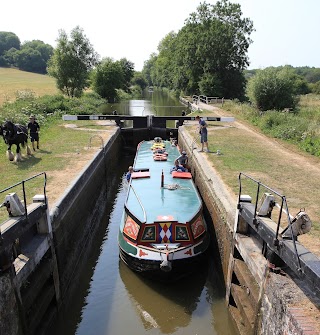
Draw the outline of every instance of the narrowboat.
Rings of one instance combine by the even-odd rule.
[[[203,215],[203,206],[190,172],[181,170],[175,166],[176,158],[181,154],[175,140],[163,140],[158,137],[151,141],[143,141],[138,145],[130,180],[128,184],[128,190],[120,225],[118,241],[120,258],[133,270],[160,280],[174,280],[193,272],[202,261],[209,244],[209,235]]]

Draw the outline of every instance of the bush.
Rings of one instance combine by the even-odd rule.
[[[282,110],[286,108],[295,108],[298,100],[294,94],[296,89],[290,73],[287,69],[283,69],[279,70],[274,68],[269,68],[257,71],[256,75],[249,80],[247,88],[247,94],[251,102],[261,111],[274,110]]]
[[[259,126],[263,132],[268,134],[273,137],[297,143],[301,141],[304,133],[308,130],[308,121],[296,114],[282,112],[272,111],[268,111],[260,117]]]
[[[80,98],[71,98],[60,95],[52,95],[54,96],[45,95],[37,99],[32,92],[18,92],[16,101],[4,103],[1,109],[0,118],[1,123],[8,119],[15,123],[27,124],[29,120],[29,116],[32,114],[36,116],[38,123],[42,126],[46,123],[48,118],[59,117],[64,114],[84,115],[85,114],[97,114],[98,108],[107,102],[95,93],[86,93]]]
[[[305,151],[311,154],[319,157],[320,155],[320,139],[319,137],[315,137],[311,135],[307,135],[307,137],[300,143],[299,147]]]

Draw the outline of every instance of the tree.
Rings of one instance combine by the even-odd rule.
[[[99,57],[93,48],[89,40],[84,34],[82,29],[78,26],[71,31],[71,39],[69,40],[67,35],[64,30],[60,30],[56,48],[53,55],[49,60],[48,71],[49,75],[56,79],[58,89],[69,97],[80,96],[85,88],[89,87],[89,78],[90,72],[97,63]]]
[[[286,108],[294,108],[297,102],[295,95],[295,88],[294,83],[291,79],[291,74],[289,70],[285,68],[280,70],[272,67],[270,67],[263,70],[258,70],[255,76],[250,79],[248,83],[247,92],[249,99],[253,103],[262,111],[275,109],[276,110],[282,110]]]
[[[202,94],[208,96],[212,96],[219,97],[223,96],[222,91],[223,90],[222,86],[221,81],[218,76],[210,74],[211,73],[205,73],[201,78],[199,82],[199,88]]]
[[[142,73],[146,79],[148,85],[151,86],[155,85],[153,82],[152,78],[152,74],[151,72],[155,64],[157,57],[158,56],[154,53],[152,53],[147,61],[144,62],[144,67],[143,65]]]
[[[196,12],[190,14],[183,27],[177,34],[171,33],[162,40],[158,48],[159,52],[151,72],[154,85],[166,86],[177,90],[181,90],[188,94],[201,94],[210,93],[214,95],[221,95],[227,98],[243,98],[245,91],[245,80],[243,72],[249,63],[247,52],[251,41],[250,36],[253,30],[253,22],[247,18],[243,18],[240,5],[232,3],[227,0],[222,0],[213,5],[205,3],[199,5]]]
[[[17,50],[13,58],[15,61],[15,65],[21,70],[43,74],[47,73],[47,63],[50,58],[53,54],[53,47],[39,40],[34,40],[26,42],[21,46],[21,50]],[[8,53],[7,51],[6,57]]]
[[[122,87],[126,92],[130,92],[130,89],[131,81],[134,75],[134,64],[125,58],[123,58],[118,61],[122,69],[124,82]]]
[[[14,48],[18,50],[20,49],[20,41],[17,35],[11,32],[2,32],[4,31],[0,32],[0,56],[4,55],[4,52],[11,49],[12,48]]]
[[[20,48],[20,41],[18,37],[14,33],[10,32],[0,32],[0,66],[9,66],[12,64],[8,63],[8,57],[6,57],[6,51],[7,53],[10,49],[11,50],[10,55],[12,54],[12,50],[19,50]]]
[[[135,72],[133,77],[131,81],[133,85],[137,85],[142,89],[140,90],[144,90],[148,85],[147,81],[146,81],[145,77],[142,72]]]
[[[45,73],[46,69],[46,63],[41,56],[40,52],[36,50],[30,48],[26,48],[21,50],[16,53],[16,64],[20,70],[38,73]]]
[[[21,45],[21,49],[26,49],[28,48],[39,51],[43,60],[46,62],[52,57],[54,49],[53,48],[51,45],[47,44],[40,40],[31,40],[33,41],[28,41],[24,43]]]
[[[117,89],[123,88],[125,81],[126,83],[123,68],[119,61],[115,62],[112,58],[104,58],[98,66],[92,71],[91,78],[91,85],[93,90],[97,93],[103,98],[105,98],[110,102],[115,102],[118,98]]]
[[[153,81],[158,87],[166,87],[171,88],[173,87],[174,71],[174,63],[172,57],[174,57],[176,48],[175,49],[176,43],[176,33],[172,32],[166,35],[164,39],[161,40],[158,46],[159,55],[158,56],[151,71],[152,75]]]

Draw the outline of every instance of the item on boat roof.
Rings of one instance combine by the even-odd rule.
[[[131,178],[133,179],[144,178],[150,178],[150,172],[148,171],[140,171],[138,172],[134,172],[131,174]]]
[[[180,189],[184,190],[188,190],[191,188],[181,187],[181,185],[177,184],[165,184],[164,187],[165,188],[169,190],[175,190]]]
[[[190,172],[183,172],[177,171],[173,171],[172,173],[172,177],[175,178],[188,179],[192,179],[192,176]]]
[[[153,159],[156,161],[167,161],[167,155],[165,154],[160,154],[156,153],[158,154],[153,155]]]

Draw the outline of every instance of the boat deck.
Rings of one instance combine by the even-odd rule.
[[[151,147],[154,141],[142,141],[138,148],[134,164],[135,171],[149,169],[150,177],[144,178],[131,179],[131,187],[129,191],[126,206],[133,215],[142,222],[152,223],[159,221],[177,221],[181,223],[187,222],[194,218],[201,208],[202,203],[192,179],[173,178],[170,171],[174,165],[174,161],[180,154],[177,147],[171,145],[170,141],[164,141],[165,145],[165,149],[168,154],[166,161],[154,161]],[[161,187],[161,180],[162,170],[164,175],[164,188]],[[168,189],[172,186],[177,189]],[[144,212],[147,214],[145,219]]]

